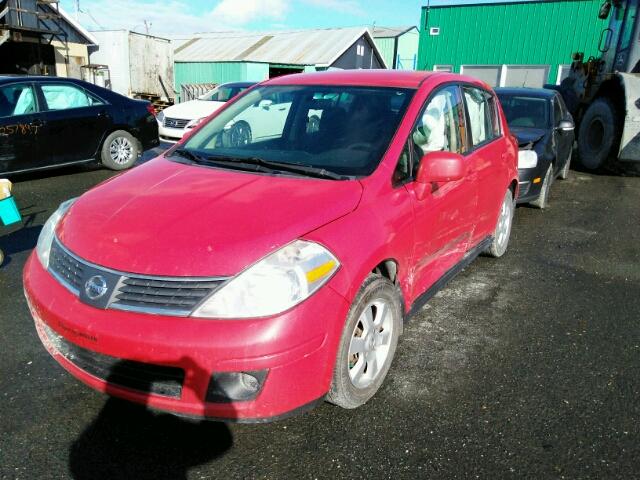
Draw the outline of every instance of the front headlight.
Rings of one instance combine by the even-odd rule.
[[[266,257],[235,277],[207,299],[193,312],[192,316],[203,318],[235,319],[263,317],[279,314],[304,301],[329,280],[339,267],[339,262],[329,251],[319,244],[302,240],[297,240]]]
[[[536,168],[538,160],[538,156],[536,152],[532,150],[520,150],[518,156],[518,168],[521,169]]]
[[[187,123],[186,128],[189,129],[196,127],[197,125],[207,118],[208,117],[200,117],[202,118],[194,119]]]
[[[163,124],[165,115],[163,111],[159,111],[161,112],[157,113],[156,118],[157,122],[162,125]]]
[[[49,257],[52,244],[55,233],[56,226],[77,198],[72,198],[62,203],[46,222],[41,231],[37,243],[36,249],[37,255],[42,265],[46,269],[48,269],[49,263]]]

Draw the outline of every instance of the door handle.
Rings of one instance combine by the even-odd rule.
[[[108,117],[108,113],[107,112],[103,110],[104,111],[100,111],[97,115],[98,117],[103,118]]]

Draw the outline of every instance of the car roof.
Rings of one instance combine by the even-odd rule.
[[[81,80],[76,79],[72,78],[55,76],[47,76],[25,75],[1,74],[0,77],[0,84],[3,83],[22,81],[62,81],[81,82]]]
[[[482,85],[486,85],[473,78],[444,72],[412,71],[406,71],[375,69],[341,70],[285,75],[268,80],[262,84],[271,85],[338,85],[371,86],[405,88],[412,88],[416,89],[426,80],[432,78],[438,78],[444,81],[462,81]]]
[[[258,82],[229,82],[218,85],[218,87],[245,87],[249,87],[254,85]]]
[[[497,94],[513,95],[517,95],[538,98],[551,98],[556,95],[557,91],[555,90],[541,88],[519,87],[500,87],[494,89]]]

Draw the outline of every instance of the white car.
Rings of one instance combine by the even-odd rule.
[[[165,109],[157,115],[160,140],[164,142],[176,143],[192,128],[242,91],[254,85],[254,82],[235,82],[220,85],[197,99],[177,104]]]

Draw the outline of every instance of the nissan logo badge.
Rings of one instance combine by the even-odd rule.
[[[100,298],[106,294],[108,290],[107,282],[103,276],[97,275],[90,278],[85,284],[85,292],[88,298],[92,300],[96,300]]]

